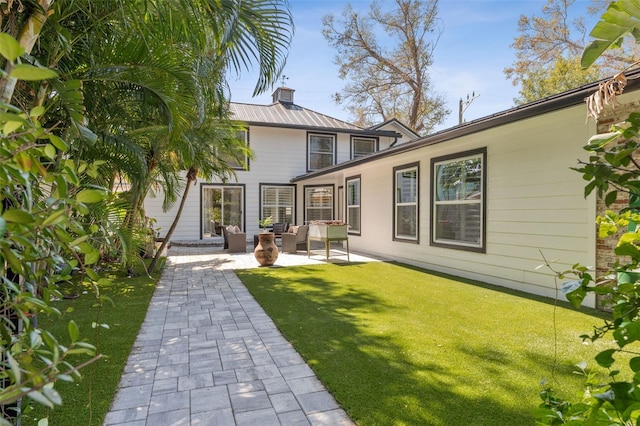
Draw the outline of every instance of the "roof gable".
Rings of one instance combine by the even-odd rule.
[[[403,143],[416,139],[421,136],[399,120],[395,118],[390,119],[381,123],[367,128],[373,130],[393,130],[398,132],[403,135],[403,139],[398,142]]]

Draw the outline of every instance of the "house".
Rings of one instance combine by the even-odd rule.
[[[294,177],[400,145],[419,136],[397,120],[393,119],[374,127],[366,129],[305,108],[294,103],[294,89],[280,87],[273,93],[273,103],[269,105],[231,103],[232,118],[245,123],[248,129],[244,132],[245,141],[254,153],[254,158],[247,162],[247,168],[236,167],[237,180],[228,182],[198,180],[197,191],[191,190],[187,204],[171,240],[206,240],[220,236],[220,225],[237,225],[249,236],[259,232],[258,220],[271,216],[275,222],[297,223],[314,219],[332,219],[340,216],[342,209],[336,202],[345,198],[341,189],[336,188],[330,190],[307,188],[305,206],[300,208],[296,187],[290,180]],[[145,201],[146,214],[157,219],[156,226],[160,228],[160,237],[168,229],[175,215],[176,206],[166,213],[162,211],[162,194],[149,195]]]
[[[585,98],[598,88],[596,83],[473,121],[379,152],[294,178],[291,182],[297,184],[298,209],[302,208],[308,188],[320,189],[345,188],[344,211],[350,227],[350,249],[395,259],[408,264],[553,298],[562,297],[553,273],[546,267],[539,268],[546,260],[553,261],[554,270],[563,271],[578,263],[595,267],[600,275],[614,263],[613,246],[618,239],[599,240],[594,218],[605,211],[604,204],[593,195],[584,198],[585,181],[579,172],[569,169],[589,157],[583,147],[592,135],[608,131],[611,124],[624,120],[632,110],[640,110],[639,71],[628,74],[629,83],[617,106],[611,106],[597,123],[586,118]],[[585,305],[596,306],[596,299],[592,296],[585,301]]]
[[[586,119],[585,98],[599,87],[597,82],[529,104],[523,105],[420,138],[394,120],[366,130],[294,105],[292,89],[277,89],[272,106],[233,104],[235,117],[248,123],[247,141],[257,154],[248,171],[238,171],[238,183],[200,182],[189,203],[194,206],[176,230],[177,239],[204,239],[210,234],[208,209],[223,205],[224,223],[238,222],[250,234],[257,231],[257,218],[273,215],[276,220],[299,224],[317,219],[344,219],[349,225],[350,249],[395,259],[401,262],[548,297],[560,297],[553,272],[539,265],[553,259],[556,270],[565,270],[577,262],[604,271],[615,261],[611,256],[613,242],[598,240],[594,217],[604,212],[604,206],[593,194],[584,198],[585,182],[580,174],[570,169],[589,157],[583,146],[592,135],[608,131],[610,125],[627,117],[629,110],[640,110],[639,71],[633,71],[619,104],[596,122]],[[160,226],[168,226],[168,219],[160,213],[158,201],[147,200],[147,213],[156,217]],[[596,300],[588,297],[584,304],[595,307]]]

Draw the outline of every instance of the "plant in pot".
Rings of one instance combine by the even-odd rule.
[[[274,222],[272,216],[267,217],[257,222],[262,230],[258,235],[258,243],[254,251],[254,255],[260,266],[270,266],[274,264],[279,254],[277,246],[275,243],[275,234],[266,229]]]

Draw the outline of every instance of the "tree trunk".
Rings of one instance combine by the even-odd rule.
[[[30,54],[48,17],[48,12],[55,0],[39,0],[38,3],[42,9],[37,8],[24,25],[19,36],[18,42],[25,50],[25,54]],[[9,104],[14,94],[17,79],[8,76],[4,79],[0,80],[0,101]],[[14,65],[8,62],[5,68],[5,72],[9,73]]]
[[[149,266],[149,273],[153,273],[162,254],[168,244],[181,216],[191,185],[195,183],[197,176],[197,169],[191,167],[187,173],[187,180],[182,198],[176,215],[159,248],[155,254]]]

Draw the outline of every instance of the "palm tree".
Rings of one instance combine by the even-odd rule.
[[[149,266],[149,272],[153,272],[178,223],[189,193],[190,188],[194,185],[198,177],[209,179],[215,175],[223,181],[235,177],[235,171],[229,166],[227,159],[237,164],[243,164],[245,160],[252,157],[252,153],[237,136],[242,127],[232,122],[225,120],[220,120],[192,131],[176,153],[178,154],[176,160],[181,164],[177,167],[182,170],[187,170],[181,200],[174,219],[152,261]]]
[[[175,161],[168,161],[189,139],[184,135],[211,122],[222,122],[226,117],[226,99],[229,90],[224,77],[228,70],[239,73],[257,63],[260,72],[254,93],[265,91],[276,81],[283,67],[293,28],[287,1],[178,0],[163,2],[116,0],[112,2],[85,1],[55,2],[55,11],[48,20],[32,56],[42,63],[59,70],[61,78],[53,83],[54,104],[50,111],[50,124],[61,122],[68,137],[73,137],[75,157],[106,160],[103,185],[113,181],[114,176],[125,176],[131,183],[131,208],[125,225],[132,226],[142,217],[141,208],[144,198],[154,185],[162,185],[166,207],[177,200],[181,180]],[[41,88],[25,88],[25,93],[39,93],[38,99],[22,99],[23,104],[37,103],[46,99]],[[123,162],[124,153],[135,153]]]
[[[226,91],[223,74],[229,65],[237,72],[249,65],[252,57],[260,63],[260,75],[254,92],[259,93],[269,88],[278,77],[284,64],[286,50],[288,46],[290,33],[287,29],[293,27],[289,13],[277,9],[271,1],[246,2],[199,3],[200,8],[182,16],[182,21],[174,18],[172,22],[177,23],[178,28],[185,27],[191,28],[202,23],[201,17],[209,18],[208,22],[217,22],[215,26],[206,28],[204,33],[209,35],[208,43],[202,44],[202,40],[190,38],[184,40],[203,49],[195,58],[195,77],[201,84],[204,103],[202,107],[203,121],[194,124],[185,137],[170,144],[169,150],[181,165],[177,168],[187,171],[181,202],[173,222],[149,268],[152,272],[163,249],[168,243],[179,220],[190,188],[198,176],[210,178],[215,175],[225,180],[236,174],[223,158],[245,158],[242,142],[230,136],[238,129],[225,120],[228,115],[224,95]],[[166,207],[178,197],[176,192],[167,191],[169,185],[163,185]],[[175,40],[175,28],[164,25],[163,39]],[[184,2],[185,10],[190,10]],[[158,19],[163,18],[160,12]]]
[[[201,163],[200,149],[224,151],[224,142],[228,141],[230,147],[243,148],[228,138],[196,137],[196,131],[225,129],[226,107],[225,96],[228,90],[223,77],[227,68],[240,72],[257,63],[260,73],[254,92],[261,93],[276,81],[284,65],[293,27],[286,0],[170,0],[159,2],[149,0],[76,1],[24,0],[16,2],[4,2],[0,19],[0,32],[18,35],[26,54],[19,60],[55,69],[58,79],[14,82],[1,78],[0,109],[30,111],[36,104],[46,108],[41,127],[52,130],[58,144],[65,144],[64,155],[46,163],[56,180],[36,189],[59,195],[66,186],[65,178],[73,180],[69,186],[81,186],[80,177],[108,183],[119,173],[125,173],[137,191],[132,205],[137,206],[155,182],[163,183],[168,201],[177,197],[181,171],[188,170],[187,182],[192,181],[198,172],[226,177],[230,168],[219,155],[212,164]],[[51,219],[45,193],[37,206],[44,222]],[[107,174],[100,175],[81,159],[102,161]],[[33,171],[44,177],[48,172],[35,154]],[[22,196],[18,191],[5,191],[4,195],[18,203]],[[100,156],[111,147],[109,143],[123,149],[120,153],[113,149],[110,156]],[[42,237],[34,233],[20,238],[27,242]],[[40,267],[37,282],[50,279]],[[7,60],[0,64],[9,71],[14,64]],[[11,267],[27,270],[17,260]],[[16,386],[28,388],[29,384],[16,380]],[[59,257],[44,256],[52,265]],[[76,172],[76,168],[85,167],[91,172]],[[36,186],[46,180],[32,179]],[[135,154],[130,158],[122,155],[129,152]],[[86,247],[84,254],[95,254]],[[78,223],[78,229],[86,224]]]

